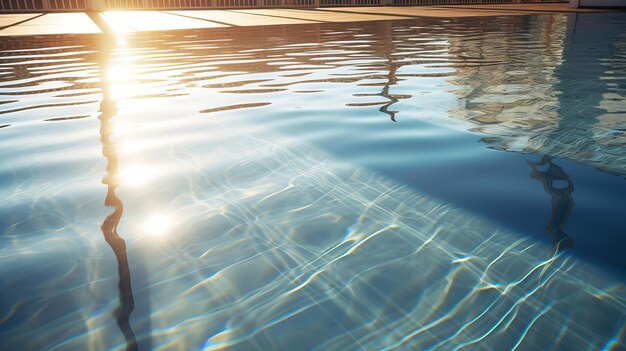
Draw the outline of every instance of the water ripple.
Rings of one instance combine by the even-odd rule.
[[[585,185],[603,177],[625,174],[625,40],[622,15],[577,16],[576,22],[602,18],[610,35],[611,50],[590,58],[595,41],[608,40],[603,31],[571,43],[573,17],[559,15],[407,21],[217,29],[133,34],[106,44],[94,36],[0,38],[0,190],[1,276],[0,341],[6,349],[102,350],[142,349],[247,350],[578,350],[619,348],[624,342],[626,295],[622,280],[576,254],[586,240],[565,226],[570,217],[595,218],[593,208],[609,203],[611,220],[617,221],[624,186],[612,188],[613,201],[600,193],[583,197]],[[530,211],[551,202],[548,243],[444,198],[448,193],[476,202],[467,180],[508,197],[502,204],[522,203],[524,220],[545,226],[545,218]],[[541,161],[522,158],[523,178],[532,185],[487,172],[490,162],[528,156],[539,156]],[[621,255],[622,242],[600,231],[607,226],[583,234],[596,238],[607,260]],[[570,176],[567,161],[587,168]]]

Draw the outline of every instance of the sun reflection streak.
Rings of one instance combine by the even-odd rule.
[[[136,56],[132,55],[132,51],[128,47],[128,40],[122,35],[118,35],[111,39],[116,45],[114,53],[114,57],[110,58],[106,64],[106,70],[103,74],[103,78],[109,86],[111,98],[117,100],[129,97],[143,90],[136,78],[136,73],[138,69],[135,65],[138,60]]]
[[[149,167],[145,166],[137,165],[130,165],[132,166],[124,167],[119,173],[118,178],[121,184],[124,184],[125,186],[136,187],[142,186],[151,180],[153,176],[153,169]]]

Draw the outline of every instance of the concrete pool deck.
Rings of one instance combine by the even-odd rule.
[[[536,14],[546,14],[617,11],[615,10],[569,8],[567,3],[546,3],[542,4],[469,5],[425,6],[401,7],[348,7],[305,9],[257,9],[158,11],[107,11],[89,15],[83,12],[67,13],[51,13],[5,14],[0,15],[0,36],[40,35],[55,34],[81,34],[100,33],[101,29],[94,21],[107,25],[113,32],[122,33],[184,29],[299,24],[313,23],[394,20],[427,17],[453,18],[464,17],[517,16]]]

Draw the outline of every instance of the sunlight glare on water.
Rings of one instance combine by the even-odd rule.
[[[173,224],[171,219],[167,215],[161,214],[155,214],[148,218],[144,223],[142,228],[144,232],[148,235],[157,237],[161,237],[167,235],[170,231]]]

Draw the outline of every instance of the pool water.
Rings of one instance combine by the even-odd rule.
[[[195,30],[131,34],[113,38],[95,34],[0,38],[0,282],[0,346],[13,350],[625,350],[626,329],[626,206],[626,13],[612,13],[366,22]]]

